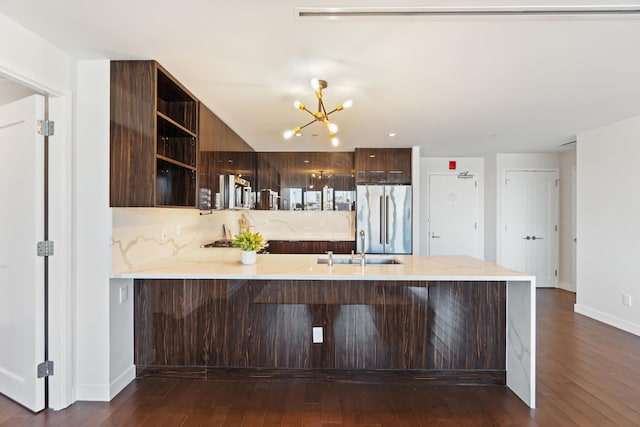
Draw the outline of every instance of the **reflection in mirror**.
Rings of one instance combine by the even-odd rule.
[[[334,210],[334,189],[329,187],[323,187],[322,192],[322,210]]]
[[[321,210],[321,191],[307,191],[304,193],[305,199],[305,207],[304,205],[305,210]]]
[[[349,204],[353,203],[355,194],[354,161],[353,152],[260,152],[257,157],[257,188],[275,191],[281,196],[279,208],[287,210],[349,210]],[[340,207],[337,202],[338,191],[343,193],[340,197]],[[347,194],[352,191],[354,195]]]
[[[335,201],[334,205],[334,209],[340,211],[350,211],[355,209],[355,197],[356,191],[335,191],[334,193]]]

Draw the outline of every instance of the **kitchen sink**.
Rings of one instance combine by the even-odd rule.
[[[365,264],[385,265],[394,264],[402,264],[402,262],[395,258],[377,258],[365,257]],[[360,263],[360,258],[343,257],[339,257],[333,256],[333,264],[346,264],[359,265]],[[317,264],[328,264],[328,257],[317,257]]]

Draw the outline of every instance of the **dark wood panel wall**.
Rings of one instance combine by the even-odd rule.
[[[140,375],[172,376],[194,371],[206,377],[206,368],[302,369],[311,370],[410,370],[446,373],[455,382],[476,372],[490,372],[504,379],[506,334],[505,313],[505,282],[424,282],[205,280],[135,280],[135,361]],[[312,327],[323,327],[324,343],[312,343]]]

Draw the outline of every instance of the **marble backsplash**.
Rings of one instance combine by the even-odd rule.
[[[354,239],[355,231],[355,211],[283,211],[229,210],[213,211],[209,214],[201,215],[199,211],[194,209],[150,208],[112,208],[112,271],[117,272],[163,258],[177,255],[200,247],[200,245],[224,238],[223,225],[227,226],[234,236],[240,229],[239,221],[244,218],[252,231],[259,231],[266,239],[277,240],[347,240]]]

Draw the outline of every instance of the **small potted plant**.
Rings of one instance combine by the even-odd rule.
[[[239,247],[242,251],[242,264],[255,264],[257,251],[267,246],[267,243],[259,232],[251,232],[247,230],[240,233],[241,234],[236,235],[232,242],[234,247]]]

